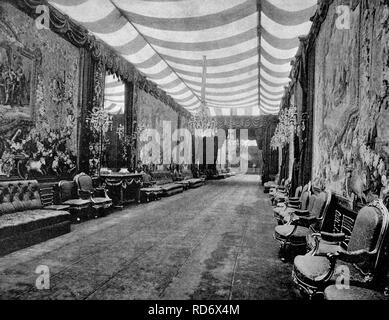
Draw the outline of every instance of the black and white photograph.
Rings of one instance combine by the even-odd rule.
[[[256,302],[367,301],[389,300],[389,0],[0,0],[0,301],[80,300],[138,302],[139,319],[242,318]]]

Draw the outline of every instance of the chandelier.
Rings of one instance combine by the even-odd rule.
[[[203,136],[205,135],[209,135],[213,136],[216,135],[217,125],[216,120],[208,115],[206,108],[203,104],[202,108],[197,112],[193,114],[188,122],[189,127],[193,133],[197,130],[198,131],[202,131]]]
[[[194,133],[198,132],[200,131],[202,136],[216,136],[217,126],[216,120],[209,115],[208,109],[206,105],[206,87],[207,65],[207,61],[206,56],[203,56],[203,68],[202,75],[201,98],[201,107],[199,111],[193,114],[192,114],[191,118],[188,122],[189,129]]]

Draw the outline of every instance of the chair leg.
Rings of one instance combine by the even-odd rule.
[[[287,262],[287,244],[283,242],[284,243],[281,243],[279,252],[279,256],[282,262]]]

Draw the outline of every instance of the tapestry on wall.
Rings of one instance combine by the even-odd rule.
[[[135,104],[137,112],[137,118],[140,119],[137,124],[139,133],[138,140],[138,158],[141,163],[158,165],[162,163],[163,157],[163,139],[171,139],[171,136],[176,129],[178,129],[178,113],[176,112],[170,107],[166,105],[149,94],[140,89],[136,89],[136,102]],[[158,133],[157,137],[151,137],[148,133],[148,129],[154,129]],[[154,152],[157,148],[146,147],[147,145],[151,146],[152,142],[158,144],[160,152]],[[164,126],[164,121],[170,122],[171,130],[166,126]],[[165,137],[164,134],[170,135]],[[170,148],[174,148],[173,144]]]
[[[382,198],[389,194],[388,176],[389,162],[389,127],[388,92],[389,71],[388,48],[389,38],[388,27],[389,7],[382,2],[371,3],[363,0],[351,13],[350,30],[340,30],[336,28],[335,20],[327,17],[336,16],[336,6],[339,1],[334,1],[324,22],[316,42],[317,63],[315,73],[314,161],[313,176],[315,186],[327,188],[348,199],[353,205],[357,202],[366,203],[377,197]]]
[[[7,179],[11,177],[28,178],[37,178],[51,176],[63,177],[72,175],[76,171],[77,149],[77,114],[79,79],[79,50],[63,39],[49,30],[37,29],[33,20],[8,3],[1,3],[0,8],[0,142],[0,179]]]

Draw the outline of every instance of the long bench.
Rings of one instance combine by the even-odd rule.
[[[182,173],[182,180],[178,181],[175,181],[176,184],[180,184],[184,186],[184,188],[197,188],[205,184],[205,179],[203,178],[194,178],[191,170],[183,170]]]
[[[176,194],[181,193],[184,191],[184,187],[180,184],[174,183],[172,175],[170,171],[156,171],[152,173],[152,177],[155,182],[156,182],[156,186],[160,187],[162,190],[162,195],[165,196],[171,196]]]
[[[34,180],[22,180],[24,181],[0,182],[0,256],[4,255],[23,248],[39,243],[66,233],[70,232],[71,221],[69,212],[44,208],[41,200],[38,182]]]

